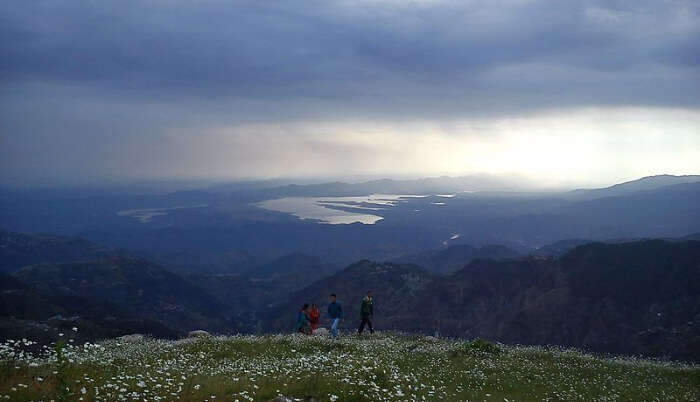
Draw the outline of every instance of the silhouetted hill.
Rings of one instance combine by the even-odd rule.
[[[628,243],[638,241],[655,240],[651,238],[629,238],[627,239],[610,239],[603,241],[596,241],[588,239],[568,239],[562,240],[540,247],[535,250],[531,254],[539,256],[543,256],[560,257],[579,246],[591,243],[604,243],[611,244]],[[668,241],[677,241],[700,240],[700,234],[698,233],[688,235],[679,237],[665,237],[660,240]]]
[[[42,264],[26,267],[15,273],[15,277],[44,295],[73,296],[110,303],[136,316],[161,322],[168,326],[184,331],[201,328],[213,330],[230,330],[231,326],[225,317],[225,309],[211,296],[181,277],[168,271],[156,264],[140,258],[109,258],[93,261],[57,264]]]
[[[258,331],[260,323],[266,311],[279,306],[286,301],[289,294],[302,288],[336,271],[336,267],[317,258],[299,253],[294,253],[274,260],[268,263],[256,267],[243,274],[222,274],[190,273],[187,278],[215,298],[233,315],[233,319],[241,331],[250,332]]]
[[[541,256],[545,256],[560,257],[575,248],[579,246],[593,242],[592,240],[586,239],[565,239],[537,248],[532,254]]]
[[[562,257],[560,262],[575,295],[590,298],[607,298],[630,305],[647,305],[653,302],[663,303],[680,301],[687,297],[700,297],[700,242],[695,241],[670,242],[662,240],[646,240],[619,244],[592,243],[578,247]]]
[[[466,191],[506,191],[528,187],[515,178],[501,177],[483,174],[457,177],[451,177],[447,176],[400,180],[390,179],[381,179],[355,183],[333,182],[300,185],[292,184],[277,187],[258,189],[254,193],[256,198],[265,199],[292,196],[355,196],[375,194],[437,194],[454,193]]]
[[[653,176],[649,176],[604,188],[592,189],[577,189],[564,194],[566,197],[580,200],[625,195],[641,191],[655,190],[665,186],[689,183],[700,182],[700,175],[683,175],[679,176],[673,175],[657,175]]]
[[[417,301],[406,303],[407,311],[415,311],[418,315],[433,314],[436,329],[447,335],[472,337],[478,336],[510,343],[553,344],[581,347],[599,352],[669,356],[674,358],[700,360],[700,329],[696,324],[700,318],[700,241],[677,242],[650,240],[617,244],[592,243],[578,247],[557,260],[530,257],[517,261],[476,261],[449,278],[433,282]]]
[[[421,291],[434,280],[434,276],[418,266],[407,264],[379,263],[363,260],[349,266],[340,272],[315,282],[304,288],[291,294],[283,305],[274,309],[270,314],[269,321],[273,330],[284,329],[292,327],[297,313],[303,303],[317,303],[325,314],[328,303],[328,297],[330,293],[336,293],[344,308],[346,317],[345,325],[351,327],[356,325],[355,318],[359,316],[360,303],[367,290],[372,290],[381,295],[380,301],[375,305],[375,312],[380,312],[378,324],[387,327],[393,327],[392,320],[400,319],[402,305],[408,301],[419,296]]]
[[[508,343],[535,344],[552,344],[578,347],[597,352],[623,354],[639,354],[700,361],[700,298],[700,241],[644,240],[617,244],[590,243],[575,248],[559,259],[536,257],[503,260],[477,259],[449,277],[434,277],[414,265],[384,264],[362,261],[293,294],[285,307],[276,310],[270,319],[274,328],[292,328],[296,311],[303,302],[317,302],[325,312],[327,293],[336,292],[345,305],[347,318],[345,326],[353,329],[359,322],[359,302],[368,288],[375,291],[378,327],[467,338],[480,337]]]
[[[235,330],[248,333],[257,331],[260,320],[260,312],[270,308],[269,304],[275,289],[274,286],[267,286],[263,283],[257,282],[242,274],[224,274],[190,273],[186,278],[207,293],[212,296],[232,320],[232,324],[229,332]]]
[[[246,275],[257,281],[272,282],[276,282],[281,286],[288,291],[293,291],[306,286],[311,283],[319,279],[327,276],[338,270],[335,266],[324,261],[316,257],[300,253],[292,253],[262,265],[256,267],[246,272]]]
[[[108,303],[74,296],[56,295],[43,295],[11,276],[0,274],[0,339],[17,339],[26,338],[45,343],[49,343],[59,338],[58,333],[69,333],[71,337],[79,341],[91,341],[135,333],[149,334],[157,337],[173,338],[182,334],[155,321],[138,318]],[[80,328],[79,332],[72,331],[73,327]]]
[[[488,245],[479,248],[464,244],[454,245],[442,250],[432,250],[399,258],[395,260],[400,263],[409,263],[421,266],[432,272],[439,273],[452,273],[462,268],[474,259],[504,259],[518,257],[519,253],[504,246],[496,245]]]
[[[117,254],[114,251],[79,238],[62,236],[40,235],[31,235],[4,231],[0,231],[0,272],[11,272],[28,265],[51,262],[57,263],[90,260]]]
[[[485,233],[498,230],[503,238],[536,240],[542,244],[548,244],[562,239],[577,238],[589,238],[595,240],[630,238],[653,238],[676,237],[695,232],[700,224],[700,182],[667,186],[654,190],[637,192],[627,195],[601,198],[571,203],[536,214],[523,215],[487,222],[478,228]]]

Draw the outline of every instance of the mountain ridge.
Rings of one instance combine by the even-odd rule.
[[[221,330],[231,327],[226,317],[221,314],[221,305],[212,297],[181,277],[143,258],[112,257],[100,260],[65,263],[46,263],[24,267],[12,275],[42,294],[69,296],[76,296],[111,303],[144,318],[161,322],[181,331],[190,331],[193,326]]]
[[[662,174],[648,176],[612,185],[607,187],[588,189],[582,188],[569,191],[564,195],[580,199],[588,198],[589,199],[623,195],[641,191],[655,190],[664,187],[673,185],[700,182],[700,175],[679,175]]]

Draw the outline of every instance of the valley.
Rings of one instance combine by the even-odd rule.
[[[82,342],[138,333],[174,339],[198,328],[217,334],[288,332],[294,328],[294,318],[302,303],[317,303],[324,312],[329,293],[336,293],[349,312],[340,329],[351,333],[357,324],[359,301],[367,289],[376,292],[378,329],[470,339],[479,337],[506,344],[557,345],[603,354],[637,355],[676,360],[700,362],[700,275],[700,183],[681,178],[681,184],[668,184],[669,178],[631,183],[629,193],[614,185],[612,197],[603,190],[557,194],[450,193],[441,187],[440,195],[353,195],[354,186],[328,185],[343,196],[323,195],[329,188],[319,185],[246,189],[238,192],[198,191],[161,195],[39,200],[11,205],[16,212],[8,227],[34,228],[30,232],[0,231],[0,266],[4,275],[0,324],[3,339],[28,337],[50,343],[68,328],[80,323]],[[255,206],[267,199],[344,214],[382,215],[375,223],[323,223],[323,219],[301,219],[295,211],[273,211]],[[117,215],[114,211],[167,212],[163,215]],[[59,211],[72,217],[69,225],[57,221]],[[30,234],[57,226],[59,234]],[[42,204],[52,205],[53,214],[42,216]]]

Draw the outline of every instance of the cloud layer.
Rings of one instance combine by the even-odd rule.
[[[420,152],[433,144],[433,149],[489,149],[494,161],[513,151],[504,137],[520,136],[519,143],[537,143],[535,122],[553,121],[582,124],[557,134],[565,138],[573,131],[587,132],[595,149],[628,134],[620,134],[619,124],[641,130],[639,138],[648,138],[661,121],[667,133],[658,152],[700,147],[698,119],[700,84],[700,3],[693,1],[296,1],[9,1],[0,3],[0,142],[2,181],[79,179],[88,165],[92,178],[199,176],[231,177],[321,175],[348,167],[348,174],[424,174],[522,170],[521,165],[460,163],[441,164],[436,158],[419,158]],[[597,124],[591,113],[606,117],[611,112],[619,119],[613,124]],[[582,168],[581,179],[596,180],[597,169]],[[643,155],[630,149],[625,161],[641,163]],[[288,161],[297,159],[314,161],[297,170]],[[571,153],[564,139],[551,152]],[[214,161],[225,149],[231,157],[224,163]],[[451,153],[445,159],[462,160],[469,155]],[[640,173],[644,166],[616,166]],[[689,161],[679,161],[690,170],[700,167]],[[388,157],[404,162],[384,164]],[[681,167],[668,165],[658,169],[675,170]],[[678,122],[669,116],[686,116]],[[546,169],[532,174],[548,175]]]

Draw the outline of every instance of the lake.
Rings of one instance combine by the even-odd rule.
[[[392,207],[401,202],[405,202],[409,198],[426,197],[421,195],[372,194],[368,196],[338,197],[288,197],[263,201],[255,204],[262,208],[273,211],[288,213],[303,219],[315,220],[321,223],[334,224],[347,224],[354,223],[373,224],[384,218],[375,212]]]

